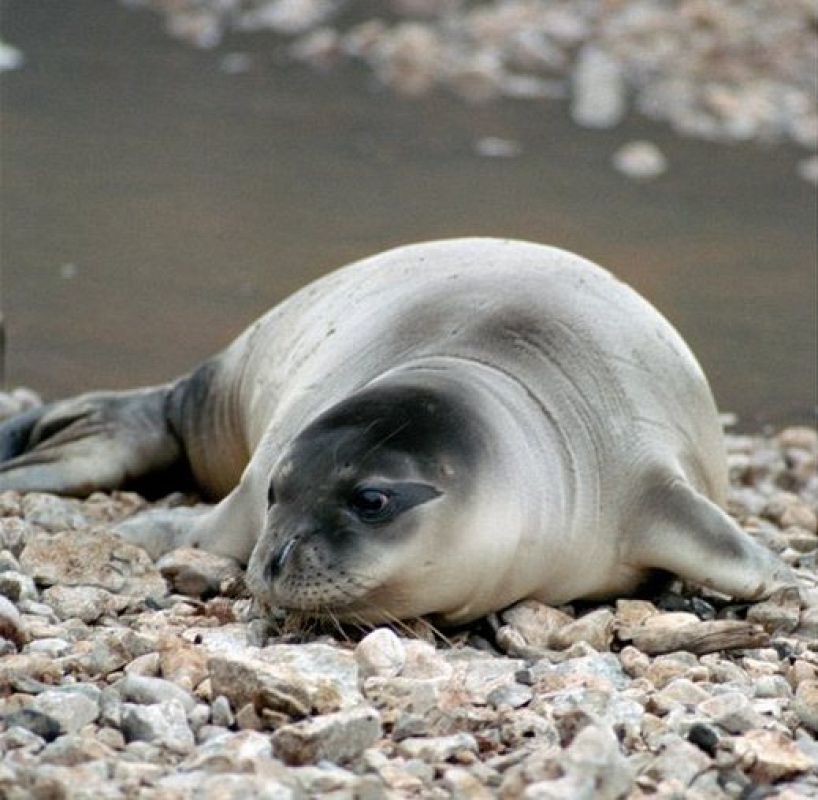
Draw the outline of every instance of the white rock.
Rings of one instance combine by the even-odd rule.
[[[645,141],[634,141],[624,145],[615,152],[612,161],[614,167],[620,172],[630,178],[637,180],[649,180],[657,177],[667,171],[667,160],[657,146],[651,142]]]
[[[616,126],[625,115],[625,86],[619,61],[609,53],[593,44],[587,44],[580,50],[573,74],[571,113],[575,122],[583,127],[594,128],[610,128]]]
[[[121,695],[124,700],[143,705],[148,705],[176,700],[189,713],[193,711],[197,704],[195,697],[187,690],[167,680],[128,673],[118,686]]]
[[[184,706],[175,699],[151,705],[123,704],[122,730],[128,742],[138,741],[150,743],[180,754],[186,754],[194,748],[194,736],[188,725]]]
[[[522,152],[522,148],[520,144],[513,140],[496,137],[485,137],[478,140],[475,144],[475,152],[482,157],[493,158],[513,158],[519,156]]]
[[[25,629],[19,612],[16,606],[4,596],[0,594],[0,637],[8,640],[13,643],[18,647],[22,646],[26,639]]]
[[[406,654],[404,646],[400,639],[390,628],[378,628],[367,635],[359,642],[355,649],[355,660],[358,665],[361,680],[372,676],[391,677],[399,675],[405,664]]]
[[[85,725],[96,720],[100,712],[98,700],[93,699],[81,690],[70,691],[53,689],[41,693],[37,695],[31,705],[33,709],[47,715],[58,722],[63,733],[72,733],[79,730]]]
[[[2,72],[19,69],[24,65],[24,56],[20,50],[4,42],[0,41],[0,72]]]

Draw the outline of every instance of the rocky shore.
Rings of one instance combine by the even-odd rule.
[[[169,34],[200,47],[217,47],[230,35],[230,47],[241,47],[241,32],[270,31],[283,37],[274,48],[288,58],[325,71],[351,63],[363,65],[378,85],[414,97],[436,90],[448,91],[472,103],[503,97],[529,101],[567,98],[573,119],[583,127],[612,128],[632,112],[666,122],[683,135],[727,141],[792,142],[813,150],[818,143],[815,60],[818,48],[816,7],[809,0],[737,2],[733,0],[625,0],[621,2],[516,0],[392,0],[380,3],[351,3],[344,0],[120,0],[130,6],[147,6],[163,14]],[[222,58],[225,71],[238,74],[256,68],[250,54],[233,51]],[[801,172],[812,181],[817,163],[806,159]]]
[[[528,601],[465,630],[440,632],[424,621],[369,631],[320,629],[297,619],[257,619],[237,564],[193,550],[172,552],[155,563],[141,550],[111,535],[112,524],[150,505],[134,493],[95,494],[83,501],[42,494],[0,493],[0,796],[7,798],[382,798],[516,798],[582,800],[625,798],[806,798],[818,796],[818,525],[818,437],[808,428],[791,428],[767,437],[730,436],[731,511],[748,531],[782,555],[804,579],[807,609],[788,591],[752,607],[678,583],[646,599],[554,609]],[[24,394],[1,397],[6,411],[37,400]],[[191,499],[172,494],[159,504],[187,503]]]

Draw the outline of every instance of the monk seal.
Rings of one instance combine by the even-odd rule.
[[[120,531],[155,554],[183,544],[230,556],[248,565],[249,585],[262,601],[276,606],[370,622],[432,614],[444,624],[462,623],[529,597],[551,604],[632,592],[656,570],[675,574],[736,597],[756,599],[795,581],[783,563],[747,535],[725,512],[726,462],[715,404],[703,372],[680,336],[650,304],[604,269],[566,251],[532,243],[476,238],[409,245],[354,263],[308,285],[264,315],[218,356],[171,384],[132,391],[88,394],[31,411],[0,426],[0,489],[82,494],[176,471],[187,472],[204,496],[221,501],[206,510],[152,511],[123,524]]]

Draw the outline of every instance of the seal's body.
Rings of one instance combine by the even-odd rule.
[[[249,563],[250,584],[259,596],[279,605],[370,620],[434,613],[445,622],[462,622],[529,596],[550,603],[633,591],[653,570],[670,571],[740,597],[759,597],[792,580],[783,564],[749,538],[722,510],[727,470],[716,410],[706,379],[688,348],[667,321],[641,297],[602,269],[563,250],[521,242],[469,238],[399,248],[343,268],[299,291],[255,323],[220,355],[173,384],[135,392],[88,395],[23,416],[0,427],[0,488],[80,493],[116,485],[185,464],[203,493],[222,502],[200,515],[155,511],[122,525],[122,532],[156,552],[187,543]]]

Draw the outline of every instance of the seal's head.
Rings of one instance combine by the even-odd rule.
[[[373,622],[452,610],[463,601],[462,582],[470,568],[469,551],[474,549],[458,532],[474,490],[478,463],[486,445],[467,398],[432,375],[423,380],[400,379],[373,384],[326,411],[300,433],[274,468],[270,477],[266,527],[255,548],[247,571],[252,591],[271,605],[352,620]]]

